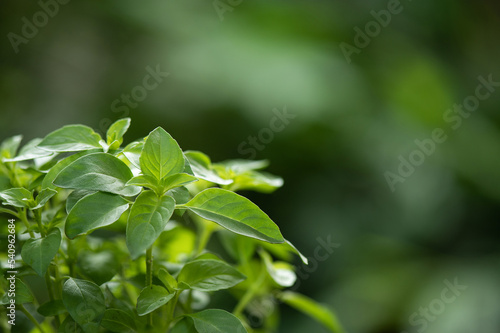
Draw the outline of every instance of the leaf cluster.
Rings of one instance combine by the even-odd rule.
[[[104,138],[87,126],[79,125],[66,126],[49,134],[45,138],[32,140],[20,148],[21,136],[6,139],[0,147],[0,199],[3,204],[0,213],[12,215],[18,222],[17,238],[21,247],[18,270],[16,303],[24,309],[24,304],[32,304],[45,319],[40,323],[31,316],[34,325],[43,332],[274,332],[278,324],[279,306],[259,312],[263,319],[257,326],[248,319],[262,302],[286,303],[317,320],[332,332],[340,332],[340,327],[331,311],[307,297],[284,289],[293,286],[297,278],[291,263],[295,253],[307,264],[307,259],[285,238],[274,221],[254,203],[236,192],[246,190],[270,193],[283,185],[281,178],[262,171],[268,161],[233,160],[214,164],[207,155],[198,151],[183,151],[173,137],[159,126],[145,137],[122,147],[123,139],[131,120],[126,118],[113,123]],[[31,275],[38,276],[46,283],[49,300],[33,296],[27,277]],[[223,302],[213,295],[218,293],[231,300]],[[6,293],[0,301],[5,305],[10,301]],[[1,282],[6,288],[8,282],[3,278]]]

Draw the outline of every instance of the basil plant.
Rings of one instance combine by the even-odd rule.
[[[182,151],[175,139],[159,126],[144,138],[123,146],[123,137],[130,125],[130,118],[125,118],[111,124],[104,139],[91,128],[81,125],[64,126],[41,139],[34,139],[21,146],[21,135],[7,139],[0,146],[0,212],[2,236],[1,259],[5,274],[0,281],[3,291],[0,324],[3,331],[24,332],[134,332],[213,333],[276,332],[280,321],[279,306],[287,304],[311,317],[331,332],[340,332],[341,328],[331,311],[305,296],[289,290],[297,281],[292,264],[295,255],[307,264],[307,259],[284,237],[273,220],[255,204],[236,192],[249,190],[270,193],[283,185],[282,178],[260,171],[268,165],[266,161],[232,160],[213,164],[208,156],[198,151]]]

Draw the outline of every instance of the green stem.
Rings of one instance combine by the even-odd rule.
[[[37,327],[40,332],[41,333],[45,333],[43,329],[38,322],[25,308],[22,304],[17,304],[16,306],[22,311],[33,324]]]
[[[5,164],[0,163],[0,172],[4,174],[4,175],[9,177],[10,180],[10,174],[9,170],[6,166]]]
[[[213,232],[213,229],[206,226],[203,226],[203,229],[200,237],[199,238],[198,246],[197,247],[196,256],[200,255],[205,248]]]
[[[51,301],[55,300],[53,288],[51,278],[49,271],[48,269],[45,275],[45,280],[48,291],[49,297]]]
[[[153,262],[152,249],[152,245],[151,247],[147,249],[146,256],[146,286],[150,286],[152,285],[153,275]]]
[[[9,209],[1,208],[0,206],[0,213],[4,213],[9,214],[19,219],[20,219],[20,215],[15,212]]]
[[[66,261],[69,268],[69,276],[75,276],[74,273],[74,260],[72,256],[72,244],[70,239],[67,239],[67,257],[66,255],[67,260],[68,261]]]
[[[50,270],[50,266],[45,275],[45,280],[50,300],[53,301],[56,299],[54,293],[54,288],[51,279]],[[60,320],[59,316],[55,316],[56,328],[59,328],[60,324]]]
[[[237,317],[241,316],[242,313],[250,302],[252,301],[256,294],[259,290],[262,284],[265,280],[267,272],[266,271],[265,267],[264,266],[261,270],[260,274],[256,282],[250,286],[250,287],[238,303],[233,312],[233,314]]]
[[[192,307],[193,295],[193,290],[189,290],[188,293],[187,302],[186,306],[189,312],[191,312]]]
[[[152,285],[153,275],[153,261],[152,250],[152,246],[147,249],[146,254],[146,287],[150,286]],[[148,322],[150,326],[153,326],[153,316],[151,312],[149,315],[148,313]]]
[[[188,314],[191,313],[191,309],[187,307],[187,304],[184,304],[181,302],[176,303],[179,305],[184,313],[184,314]]]
[[[168,314],[166,319],[166,323],[167,333],[170,329],[170,326],[172,323],[174,319],[176,306],[178,302],[180,294],[179,292],[176,292],[174,298],[167,304]]]
[[[27,229],[29,233],[31,238],[35,238],[35,236],[33,232],[30,227],[29,223],[27,219],[26,209],[24,208],[20,210],[19,211],[19,217]]]
[[[59,248],[58,252],[61,257],[62,257],[65,262],[67,262],[68,258],[64,252],[63,252],[61,248]]]
[[[169,317],[171,320],[174,318],[175,314],[175,309],[178,302],[178,301],[180,294],[181,293],[177,292],[176,293],[173,300],[170,312]]]
[[[32,211],[34,215],[39,228],[39,231],[42,237],[46,237],[46,234],[44,229],[42,223],[41,211],[39,209],[35,209],[37,210]]]
[[[56,267],[52,270],[54,270],[54,274],[56,285],[56,295],[58,299],[62,298],[62,297],[61,278],[59,270],[57,265],[56,263]]]
[[[15,187],[23,187],[21,184],[21,183],[18,178],[16,170],[17,170],[16,166],[16,162],[12,162],[7,165],[9,172],[9,177],[11,181],[11,182],[14,186]]]

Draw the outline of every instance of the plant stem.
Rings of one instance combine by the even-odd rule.
[[[23,187],[21,184],[21,183],[18,178],[16,170],[16,162],[13,162],[8,164],[7,168],[9,171],[9,177],[11,180],[12,185],[14,185],[14,187]]]
[[[198,244],[196,252],[196,256],[200,255],[205,248],[213,232],[213,228],[206,226],[208,225],[203,225],[201,235],[200,235]]]
[[[266,274],[266,270],[264,266],[261,270],[260,274],[256,282],[250,286],[250,287],[238,303],[233,312],[233,314],[237,317],[241,316],[242,313],[250,302],[252,301],[255,296],[255,294],[259,291],[260,287],[265,280]]]
[[[192,307],[193,295],[193,290],[189,290],[188,293],[187,302],[186,306],[189,312],[191,312]]]
[[[72,256],[71,240],[67,238],[67,260],[66,262],[69,268],[69,275],[71,276],[75,276],[74,273],[74,260]]]
[[[20,219],[20,215],[15,212],[9,209],[1,208],[0,206],[0,213],[4,213],[9,214],[19,219]]]
[[[148,287],[152,285],[153,273],[153,261],[152,250],[152,246],[147,249],[146,254],[146,287]],[[153,316],[151,312],[149,315],[148,313],[148,322],[150,326],[153,326]]]
[[[152,285],[153,273],[153,262],[152,249],[152,245],[151,247],[147,249],[146,256],[146,286],[150,286]]]
[[[19,211],[19,217],[27,229],[29,233],[31,238],[35,238],[35,236],[33,232],[30,228],[29,222],[28,222],[26,213],[26,209],[24,207],[23,209]]]
[[[53,288],[51,278],[49,271],[48,269],[45,275],[45,280],[48,291],[49,297],[51,301],[55,300]]]
[[[39,231],[42,237],[46,237],[46,234],[44,229],[43,228],[42,221],[41,212],[39,209],[35,209],[37,210],[32,211],[35,217],[35,219],[38,225],[39,229]]]
[[[61,278],[60,273],[56,262],[56,266],[57,267],[53,268],[55,280],[56,284],[55,283],[56,289],[56,295],[55,295],[58,299],[62,298]]]
[[[54,288],[51,279],[50,270],[50,266],[45,275],[45,280],[50,300],[53,301],[56,299],[54,293]],[[59,328],[60,324],[60,320],[59,316],[55,316],[56,329],[57,328]]]
[[[169,331],[171,323],[173,322],[175,314],[175,310],[180,294],[179,292],[175,292],[175,296],[174,297],[167,305],[167,310],[168,312],[166,320],[166,324],[167,332]]]
[[[45,280],[50,300],[53,301],[55,300],[54,288],[53,284],[51,280],[51,276],[50,271],[51,268],[50,265],[46,272],[45,276]],[[45,230],[43,229],[41,211],[38,209],[32,211],[39,228],[39,232],[44,239],[46,236]],[[60,320],[59,316],[55,316],[56,329],[57,328],[59,328],[60,324]]]
[[[38,329],[41,332],[39,333],[44,333],[44,331],[43,329],[38,322],[25,308],[22,304],[17,304],[19,305],[16,305],[27,317]]]

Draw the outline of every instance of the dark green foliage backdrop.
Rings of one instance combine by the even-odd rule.
[[[172,134],[183,148],[203,150],[217,161],[223,158],[250,158],[248,148],[255,144],[256,159],[271,159],[270,171],[284,177],[286,186],[271,196],[247,194],[278,222],[284,232],[306,255],[313,257],[320,239],[340,245],[309,274],[296,262],[302,274],[301,291],[334,307],[348,331],[365,333],[414,332],[424,324],[412,325],[409,318],[423,308],[440,298],[444,280],[457,280],[469,288],[430,321],[425,332],[498,332],[500,327],[498,218],[500,214],[500,92],[494,87],[473,113],[447,111],[476,93],[480,76],[499,82],[500,5],[494,1],[401,1],[398,13],[392,14],[386,27],[372,25],[371,36],[357,36],[356,27],[364,31],[366,26],[391,5],[392,1],[232,1],[219,1],[219,13],[211,1],[180,2],[115,0],[103,2],[68,2],[36,30],[15,48],[10,41],[22,38],[24,24],[43,8],[37,2],[3,1],[0,5],[0,140],[18,133],[29,139],[42,136],[68,123],[82,123],[99,130],[120,117],[131,116],[133,125],[124,140],[142,137],[159,124]],[[408,167],[406,181],[394,183],[394,193],[386,180],[385,172],[398,173],[399,164],[420,149],[414,140],[427,141],[435,129],[443,129],[447,139],[433,147],[420,167]],[[285,314],[282,332],[322,331],[320,327],[289,309]],[[342,42],[358,48],[347,61],[341,49]],[[272,120],[286,108],[291,117],[284,122]]]

